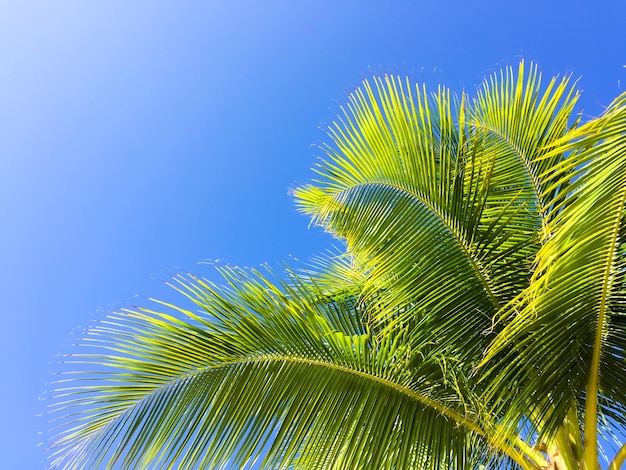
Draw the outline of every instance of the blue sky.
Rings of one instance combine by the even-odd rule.
[[[596,116],[626,85],[626,4],[622,1],[566,2],[338,1],[139,2],[26,1],[0,3],[0,258],[0,297],[2,370],[0,437],[5,468],[43,469],[42,453],[35,446],[44,427],[42,396],[58,353],[66,350],[75,332],[109,310],[143,301],[144,296],[170,297],[161,280],[184,269],[210,276],[210,269],[197,263],[218,258],[232,264],[252,266],[294,258],[306,259],[330,246],[331,239],[308,226],[308,220],[297,213],[287,192],[310,179],[324,131],[351,90],[372,73],[397,72],[472,93],[484,76],[523,57],[539,63],[545,76],[568,73],[580,78],[584,113]]]

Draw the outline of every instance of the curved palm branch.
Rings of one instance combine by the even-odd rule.
[[[540,78],[534,67],[525,82],[522,63],[517,78],[510,69],[506,75],[493,77],[468,110],[465,95],[455,100],[447,89],[440,88],[431,96],[424,87],[413,89],[398,78],[388,77],[367,82],[352,96],[344,117],[330,130],[334,145],[325,148],[330,159],[317,168],[322,177],[317,186],[305,186],[294,193],[301,208],[332,233],[346,240],[349,249],[369,270],[363,297],[378,306],[374,317],[391,328],[411,322],[411,343],[416,347],[438,340],[439,348],[453,350],[475,359],[480,356],[490,338],[484,335],[497,311],[528,286],[531,264],[540,245],[539,233],[550,211],[543,199],[543,187],[551,182],[538,179],[548,165],[559,163],[563,154],[551,154],[550,159],[540,159],[544,152],[537,150],[564,135],[577,96],[568,85],[568,80],[551,81],[543,95],[540,91]],[[464,335],[454,326],[461,322],[466,326]]]
[[[487,461],[493,456],[490,446],[497,445],[523,463],[527,463],[513,445],[489,440],[476,406],[458,391],[459,378],[435,357],[413,357],[402,335],[373,337],[352,294],[337,296],[316,286],[333,279],[344,293],[356,287],[346,275],[344,270],[331,269],[329,277],[319,280],[291,274],[289,282],[272,283],[267,277],[235,270],[222,271],[229,287],[220,289],[197,277],[177,277],[177,288],[204,311],[201,315],[173,306],[186,320],[158,311],[131,309],[109,317],[90,330],[86,338],[96,352],[74,355],[74,362],[104,369],[95,375],[85,371],[58,390],[57,411],[87,408],[85,412],[62,417],[60,438],[51,445],[55,456],[53,465],[79,469],[118,465],[122,468],[217,468],[229,464],[241,469],[260,459],[269,468],[312,468],[321,463],[327,468],[466,468],[472,461]],[[429,438],[434,430],[441,437],[437,442]]]
[[[624,431],[626,427],[626,323],[624,274],[626,266],[624,246],[626,194],[626,93],[616,100],[600,118],[580,127],[553,143],[554,149],[542,157],[549,160],[556,153],[570,152],[569,157],[540,175],[547,183],[543,192],[557,213],[547,226],[549,238],[538,254],[536,272],[528,289],[504,316],[514,313],[515,317],[493,342],[485,361],[492,360],[491,371],[496,382],[522,384],[514,401],[502,402],[512,423],[531,410],[542,417],[543,432],[554,434],[566,419],[572,408],[577,408],[584,419],[580,424],[584,437],[585,462],[591,469],[598,463],[597,425],[599,412],[603,412]],[[554,192],[554,187],[561,182],[569,185],[566,192]],[[499,385],[494,385],[494,395],[501,399],[503,395]],[[537,401],[537,390],[543,390],[546,399]]]

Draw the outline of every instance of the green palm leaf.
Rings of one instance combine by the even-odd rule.
[[[584,432],[587,465],[597,462],[596,446],[598,405],[621,426],[625,426],[626,328],[624,308],[624,214],[626,194],[626,96],[622,95],[607,110],[603,117],[573,131],[562,139],[552,143],[555,148],[544,157],[549,160],[555,153],[571,152],[569,157],[541,176],[554,182],[545,186],[544,194],[551,194],[560,179],[569,186],[567,192],[552,193],[552,204],[559,211],[546,228],[550,236],[538,254],[536,271],[531,286],[514,306],[515,318],[500,334],[491,347],[487,360],[494,360],[490,371],[497,379],[493,388],[495,396],[502,397],[501,383],[523,384],[514,402],[506,402],[507,412],[512,422],[534,408],[547,433],[555,432],[566,418],[569,408],[578,407],[585,418]],[[549,391],[544,400],[537,400],[537,390]]]
[[[430,96],[424,87],[414,89],[396,78],[375,79],[373,86],[366,82],[352,97],[345,115],[330,131],[334,144],[325,149],[330,158],[317,169],[322,178],[317,186],[307,186],[295,191],[301,208],[332,233],[347,240],[349,250],[370,270],[364,291],[366,300],[377,303],[376,320],[388,322],[389,327],[412,322],[412,343],[417,347],[438,338],[439,342],[475,358],[487,344],[484,334],[497,310],[528,286],[529,271],[540,241],[539,233],[549,210],[541,198],[542,183],[537,181],[547,164],[536,149],[564,135],[576,96],[563,79],[558,85],[554,79],[542,95],[536,68],[531,68],[530,77],[525,83],[522,64],[517,79],[509,69],[505,77],[494,77],[467,111],[465,95],[456,100],[442,87]],[[454,325],[461,321],[467,326],[463,336]],[[549,163],[559,162],[563,155],[554,155]]]
[[[228,464],[243,468],[260,458],[268,468],[308,467],[316,463],[323,448],[325,462],[336,468],[413,468],[464,468],[470,460],[489,459],[488,443],[473,404],[457,394],[458,388],[444,385],[455,373],[444,370],[436,358],[413,357],[402,336],[374,337],[363,322],[343,323],[340,331],[333,324],[338,310],[357,319],[362,315],[350,297],[329,301],[330,293],[317,291],[315,280],[291,276],[290,283],[272,284],[266,277],[226,269],[223,273],[230,287],[222,290],[198,278],[177,278],[179,288],[205,312],[201,315],[179,309],[188,319],[183,321],[167,314],[143,309],[113,315],[90,330],[87,337],[98,352],[76,356],[76,361],[105,369],[99,374],[82,374],[56,393],[65,397],[58,409],[88,407],[88,412],[65,417],[60,438],[51,446],[55,453],[53,464],[77,469],[118,464],[123,468],[163,467],[192,468],[216,468]],[[441,435],[441,442],[433,442],[429,437],[434,429]],[[330,277],[337,279],[336,269]]]

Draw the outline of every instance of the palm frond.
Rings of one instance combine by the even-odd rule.
[[[537,70],[531,66],[529,79],[525,82],[523,63],[516,78],[511,70],[488,83],[468,110],[466,95],[457,100],[444,87],[429,95],[425,87],[413,89],[398,78],[388,77],[367,82],[355,92],[343,117],[329,132],[334,144],[324,148],[330,159],[317,168],[322,178],[316,186],[305,186],[295,192],[300,207],[334,235],[347,240],[349,251],[369,270],[364,292],[365,300],[377,306],[375,318],[391,329],[411,322],[414,345],[424,344],[436,337],[439,342],[476,358],[488,340],[482,333],[490,327],[494,313],[528,286],[531,264],[540,245],[539,233],[548,210],[541,198],[542,182],[537,180],[545,165],[537,148],[564,135],[576,96],[565,79],[558,84],[553,80],[542,95]],[[463,335],[453,326],[460,321],[467,327]],[[563,157],[558,155],[550,159],[550,165]]]
[[[94,468],[100,465],[133,468],[143,467],[216,468],[228,464],[247,469],[257,459],[270,468],[308,467],[322,451],[332,468],[412,468],[414,464],[424,468],[465,468],[470,459],[490,459],[489,443],[481,426],[481,419],[473,403],[458,394],[458,387],[444,385],[454,371],[446,372],[434,358],[413,357],[402,335],[384,338],[371,335],[365,323],[332,323],[338,309],[358,319],[361,315],[352,299],[329,298],[328,292],[315,289],[316,281],[291,274],[289,282],[272,283],[266,276],[225,269],[226,287],[220,288],[196,277],[177,277],[177,288],[204,311],[198,314],[178,307],[174,309],[186,316],[184,320],[157,310],[129,310],[110,316],[90,330],[86,337],[96,352],[75,354],[74,360],[102,370],[99,374],[78,373],[57,390],[56,414],[60,415],[60,435],[52,445],[53,465],[68,468]],[[436,430],[441,439],[435,442],[428,437]]]
[[[545,433],[553,432],[563,423],[568,409],[579,403],[583,406],[586,425],[584,429],[586,453],[597,449],[598,402],[605,403],[604,411],[625,427],[624,415],[615,411],[624,409],[626,368],[624,306],[624,215],[626,196],[626,95],[622,95],[607,110],[604,116],[572,131],[563,138],[552,143],[553,148],[542,158],[548,160],[558,153],[571,152],[568,157],[540,176],[546,181],[543,194],[552,196],[557,213],[547,226],[549,238],[538,254],[536,272],[527,291],[506,315],[513,313],[516,317],[496,338],[486,358],[491,364],[494,397],[502,398],[505,384],[522,384],[515,402],[500,402],[513,422],[533,408],[542,419]],[[553,192],[558,184],[567,185],[567,192]],[[597,462],[597,453],[587,455],[588,462]],[[537,389],[546,391],[540,401],[537,397]]]

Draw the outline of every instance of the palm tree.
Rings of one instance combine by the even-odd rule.
[[[608,467],[617,470],[626,459],[626,447],[618,442],[626,433],[626,218],[626,93],[617,98],[601,116],[582,124],[573,112],[579,94],[566,76],[543,85],[536,66],[520,64],[518,72],[508,68],[486,80],[474,99],[439,86],[434,93],[392,75],[365,81],[332,127],[315,183],[294,190],[298,207],[346,245],[342,252],[321,257],[305,267],[283,269],[279,274],[219,267],[224,280],[221,286],[192,275],[177,275],[170,284],[189,300],[189,308],[156,301],[155,307],[124,310],[106,317],[86,333],[84,343],[68,361],[72,374],[57,386],[53,408],[57,426],[49,447],[52,468],[240,468],[371,469],[445,468],[598,469],[604,453],[612,459]]]

